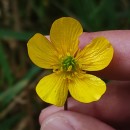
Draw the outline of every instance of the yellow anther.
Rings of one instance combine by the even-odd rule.
[[[71,53],[67,52],[67,56],[70,56],[70,54]]]
[[[72,65],[70,65],[67,70],[67,71],[71,71],[72,69]]]
[[[76,75],[79,73],[75,72],[73,73]]]
[[[62,57],[62,55],[59,55],[58,58],[61,59]]]

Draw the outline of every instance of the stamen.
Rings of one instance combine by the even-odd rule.
[[[72,65],[70,65],[67,70],[67,71],[71,71],[72,69]]]

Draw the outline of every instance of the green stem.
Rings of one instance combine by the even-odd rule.
[[[68,100],[66,98],[66,101],[64,105],[64,110],[67,111],[68,109]]]

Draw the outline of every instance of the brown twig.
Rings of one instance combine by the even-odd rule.
[[[23,101],[23,97],[26,95],[26,91],[23,92],[19,95],[14,98],[16,99],[12,101],[7,108],[4,109],[0,114],[0,119],[4,118],[16,105],[17,104],[25,104],[26,102],[24,99]]]
[[[28,116],[27,116],[23,118],[17,125],[14,129],[15,130],[23,130],[27,127],[25,126],[28,126],[28,122],[29,122]]]

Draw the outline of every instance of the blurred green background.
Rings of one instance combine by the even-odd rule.
[[[52,22],[56,19],[63,16],[70,16],[78,19],[81,23],[85,31],[91,32],[94,31],[108,30],[123,29],[130,29],[130,0],[0,0],[0,130],[38,130],[39,128],[38,117],[41,110],[49,105],[41,101],[35,92],[35,88],[36,84],[42,77],[50,72],[36,67],[30,60],[27,53],[27,42],[31,36],[32,36],[37,32],[47,35],[49,32]]]

